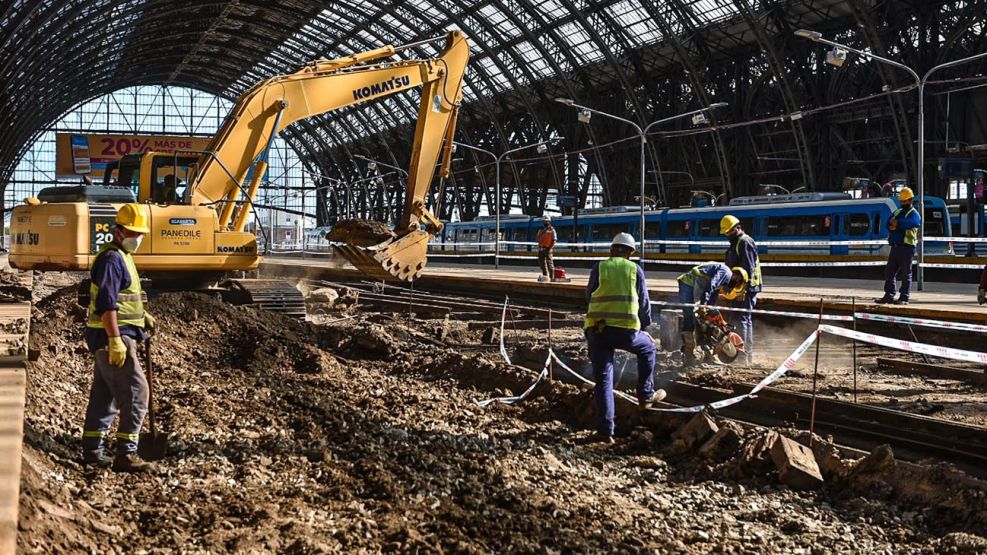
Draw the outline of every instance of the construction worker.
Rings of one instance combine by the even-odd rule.
[[[695,352],[697,346],[695,332],[695,305],[714,305],[720,292],[734,294],[749,282],[747,271],[740,267],[731,268],[725,264],[714,262],[708,262],[696,266],[678,277],[679,293],[679,302],[690,306],[683,307],[683,315],[680,328],[685,365],[695,365],[698,361]]]
[[[104,438],[119,413],[120,419],[116,436],[116,455],[112,463],[112,470],[120,472],[142,472],[149,466],[136,455],[139,434],[148,405],[148,384],[138,358],[137,345],[147,337],[145,329],[154,328],[154,318],[144,311],[140,282],[132,255],[140,246],[144,234],[148,233],[148,216],[143,206],[138,204],[124,204],[116,215],[112,241],[104,244],[99,250],[91,270],[90,300],[86,336],[87,347],[94,355],[94,377],[86,413],[82,443],[84,464],[103,468],[111,465],[103,456]]]
[[[550,216],[546,215],[542,219],[543,228],[539,229],[536,235],[536,239],[538,244],[538,258],[540,267],[542,272],[539,278],[539,282],[554,280],[554,265],[552,257],[554,247],[556,243],[556,232],[552,224]]]
[[[738,317],[741,336],[744,341],[746,364],[752,363],[753,336],[752,310],[756,307],[758,293],[762,290],[762,280],[757,247],[753,238],[745,234],[738,218],[731,215],[725,215],[720,222],[720,234],[728,237],[730,244],[725,254],[725,264],[731,268],[738,267],[742,268],[746,271],[749,278],[744,291],[730,302],[732,306],[744,309],[748,312],[740,312]]]
[[[609,258],[597,264],[592,270],[586,292],[589,305],[584,326],[595,382],[594,397],[598,426],[592,441],[613,442],[614,428],[613,363],[616,348],[637,355],[637,397],[642,407],[649,408],[665,397],[665,390],[654,390],[654,369],[656,348],[652,337],[640,329],[651,325],[651,307],[644,273],[641,267],[629,260],[635,249],[635,240],[629,233],[620,233],[612,240]]]
[[[887,263],[884,270],[885,283],[884,288],[884,296],[873,301],[878,304],[908,305],[911,281],[912,261],[918,237],[918,230],[921,224],[921,219],[918,211],[913,205],[914,194],[910,188],[904,187],[899,194],[900,208],[893,213],[886,226],[889,231],[889,236],[888,240],[891,247]],[[895,297],[896,279],[901,281],[898,300]]]

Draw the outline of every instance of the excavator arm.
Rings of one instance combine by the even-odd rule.
[[[267,168],[267,152],[274,137],[286,127],[299,120],[421,86],[422,90],[402,217],[395,229],[397,238],[366,249],[348,245],[337,250],[363,271],[382,278],[412,279],[420,274],[425,264],[428,240],[442,229],[442,224],[425,209],[425,197],[433,178],[438,157],[442,154],[441,176],[447,176],[452,142],[469,52],[468,42],[460,31],[447,33],[445,47],[437,58],[422,60],[380,61],[400,51],[429,41],[398,47],[388,46],[338,59],[311,62],[295,73],[270,78],[256,85],[239,98],[223,126],[211,142],[191,181],[191,204],[215,206],[219,211],[219,225],[222,230],[243,231],[253,201]],[[237,214],[235,209],[242,198]]]

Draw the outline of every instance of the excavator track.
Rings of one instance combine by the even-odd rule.
[[[237,305],[252,305],[265,310],[276,312],[299,318],[304,318],[306,314],[304,297],[298,290],[286,281],[275,279],[227,279],[219,284],[223,299],[227,302]]]

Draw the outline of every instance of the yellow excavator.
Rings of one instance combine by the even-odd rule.
[[[436,38],[397,47],[387,46],[337,59],[312,61],[296,72],[267,79],[245,92],[205,151],[149,152],[125,157],[104,178],[104,186],[48,187],[12,210],[9,265],[22,270],[61,271],[88,270],[101,244],[112,238],[112,221],[120,205],[136,201],[148,205],[151,230],[134,256],[141,274],[201,284],[204,277],[257,268],[261,259],[256,234],[245,230],[256,194],[268,170],[267,153],[276,134],[296,121],[421,86],[421,98],[406,188],[405,205],[394,238],[367,248],[342,244],[335,250],[364,272],[381,279],[414,280],[425,268],[428,242],[443,226],[425,207],[425,198],[441,154],[440,176],[448,177],[452,143],[469,53],[469,45],[463,33],[455,31]],[[444,39],[445,45],[439,56],[433,59],[385,60],[398,52]],[[251,285],[241,281],[238,287],[250,289]],[[256,289],[262,295],[263,284]]]

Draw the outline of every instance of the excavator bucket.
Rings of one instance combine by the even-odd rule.
[[[427,261],[427,248],[431,235],[426,232],[418,230],[396,239],[391,239],[370,247],[361,247],[349,244],[333,246],[334,252],[344,257],[359,270],[373,278],[388,281],[411,281],[421,276]]]

